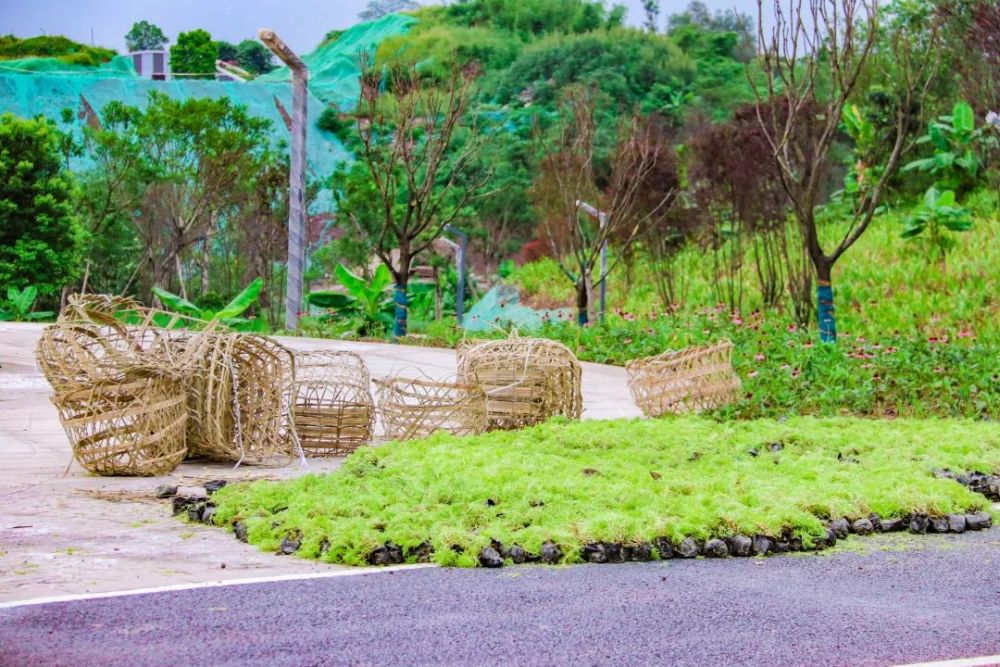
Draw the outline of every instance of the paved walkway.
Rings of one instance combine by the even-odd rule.
[[[0,601],[271,575],[328,571],[334,567],[294,558],[280,558],[252,550],[221,530],[184,523],[170,516],[169,505],[150,497],[159,484],[195,484],[211,479],[281,478],[336,468],[342,459],[311,460],[304,471],[296,463],[283,468],[233,468],[224,464],[184,463],[169,476],[154,478],[104,478],[92,476],[71,461],[70,448],[49,398],[50,388],[35,366],[34,350],[42,325],[0,323]],[[363,355],[374,377],[415,370],[440,379],[455,374],[455,352],[443,349],[285,337],[281,342],[296,349],[350,350]],[[640,415],[629,396],[623,369],[584,363],[583,383],[585,418],[614,418]]]

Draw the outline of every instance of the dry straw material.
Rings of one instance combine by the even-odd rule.
[[[381,419],[384,439],[389,440],[403,440],[426,437],[435,432],[441,431],[457,435],[472,435],[483,433],[487,428],[486,398],[482,389],[474,384],[468,384],[397,377],[376,379],[379,412]]]
[[[176,341],[178,348],[194,347],[196,362],[189,374],[188,396],[190,413],[187,436],[191,454],[217,460],[251,464],[274,463],[277,458],[289,456],[292,448],[288,430],[289,398],[293,369],[293,359],[290,351],[271,339],[253,334],[214,332]]]
[[[520,338],[515,335],[507,339],[480,343],[462,350],[458,353],[460,382],[481,385],[487,397],[487,409],[490,429],[517,429],[537,424],[553,416],[559,415],[578,420],[582,412],[582,378],[581,367],[575,356],[566,346],[551,340],[532,338]]]
[[[629,378],[629,388],[636,403],[645,415],[653,417],[671,413],[677,414],[702,411],[717,408],[732,401],[738,396],[741,384],[731,365],[732,343],[727,339],[715,344],[666,352],[657,356],[630,361],[626,367]]]
[[[292,424],[305,456],[329,456],[346,454],[371,441],[375,416],[375,409],[370,389],[370,376],[366,365],[360,356],[351,352],[315,351],[295,354],[295,376],[292,388]]]

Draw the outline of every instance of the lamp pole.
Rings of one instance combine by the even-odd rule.
[[[292,108],[288,241],[286,308],[285,327],[290,330],[297,330],[302,307],[303,275],[305,260],[305,180],[306,158],[307,85],[309,76],[308,66],[270,29],[262,28],[258,33],[261,40],[291,70],[293,91]]]
[[[606,305],[606,282],[607,260],[607,241],[603,240],[600,253],[600,263],[599,304],[600,321],[603,323],[605,319]],[[607,217],[606,213],[600,211],[585,202],[577,200],[577,205],[588,215],[598,220],[600,229],[603,230],[607,222]]]
[[[466,253],[469,239],[467,234],[449,224],[445,226],[445,230],[453,234],[459,238],[460,242],[456,244],[445,239],[456,248],[456,258],[458,278],[456,289],[456,318],[459,326],[463,325],[465,287],[466,278],[465,271]]]

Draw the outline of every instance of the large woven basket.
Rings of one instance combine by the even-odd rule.
[[[184,382],[178,378],[158,375],[152,372],[146,376],[135,376],[115,381],[105,381],[57,392],[52,399],[71,444],[75,459],[87,470],[102,475],[156,476],[170,472],[183,460],[187,452],[185,441],[187,410]]]
[[[480,343],[459,351],[459,381],[478,384],[486,392],[489,429],[516,429],[533,425],[557,415],[579,420],[582,412],[582,378],[581,367],[575,356],[566,346],[552,340],[512,337],[507,339]]]
[[[403,440],[426,437],[435,432],[441,431],[457,435],[472,435],[483,433],[487,427],[486,397],[481,388],[473,384],[467,384],[396,377],[375,380],[384,439],[389,440]]]
[[[188,446],[192,455],[217,460],[256,464],[276,462],[276,457],[288,457],[292,448],[289,433],[289,397],[294,363],[290,351],[271,339],[246,333],[209,333],[186,339],[176,339],[173,344],[186,356],[186,347],[195,346],[198,351],[194,358],[198,361],[189,374],[188,399],[191,417],[188,424]]]
[[[305,353],[295,353],[295,377],[292,388],[292,423],[305,456],[326,456],[346,454],[371,441],[375,416],[375,410],[370,388],[370,376],[366,365],[361,357],[351,352],[314,351]]]
[[[741,384],[731,365],[732,343],[727,339],[712,345],[688,348],[678,351],[669,351],[657,356],[634,360],[627,364],[628,382],[634,401],[645,415],[652,417],[663,415],[696,412],[718,408],[738,398]]]

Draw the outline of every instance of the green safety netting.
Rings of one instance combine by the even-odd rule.
[[[407,33],[412,25],[417,22],[413,17],[399,14],[391,14],[374,21],[360,24],[347,29],[333,41],[322,45],[302,58],[310,70],[310,92],[324,102],[335,106],[341,110],[351,110],[360,96],[360,56],[362,52],[373,52],[383,40]],[[260,77],[255,81],[264,82],[280,82],[290,80],[290,71],[284,67]]]
[[[112,60],[97,67],[68,63],[60,59],[52,57],[34,57],[5,60],[0,60],[0,74],[12,73],[17,74],[78,75],[84,75],[97,78],[136,78],[137,74],[131,59],[126,56],[115,56]]]
[[[508,285],[497,285],[492,288],[464,315],[462,325],[468,331],[482,331],[505,330],[511,325],[523,331],[529,331],[538,328],[547,321],[557,322],[572,320],[573,312],[571,308],[554,309],[548,310],[536,309],[520,304],[518,288]]]

